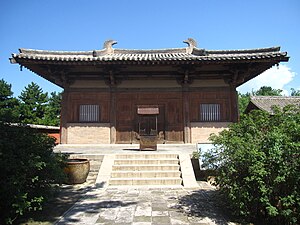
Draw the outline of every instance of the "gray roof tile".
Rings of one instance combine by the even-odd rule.
[[[271,114],[273,113],[272,107],[275,106],[282,108],[288,105],[298,105],[300,108],[300,97],[292,96],[294,97],[276,96],[251,96],[250,101],[253,104],[259,109],[266,111]]]
[[[281,52],[279,47],[243,50],[209,50],[199,49],[194,47],[190,54],[185,48],[146,50],[113,49],[113,53],[106,51],[106,49],[90,51],[49,51],[45,50],[19,49],[20,53],[12,55],[14,61],[23,60],[54,61],[79,62],[90,62],[90,61],[103,63],[108,62],[127,61],[128,63],[133,62],[139,62],[155,61],[163,63],[166,62],[184,62],[188,61],[199,62],[210,62],[223,61],[227,62],[236,61],[262,60],[267,59],[277,59],[280,61],[288,61],[288,57],[286,52]]]

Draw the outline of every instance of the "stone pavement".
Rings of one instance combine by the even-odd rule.
[[[139,151],[139,144],[60,144],[55,147],[53,151],[58,152],[73,154],[97,154],[104,155],[111,154],[142,153],[140,152],[147,153],[171,153],[176,154],[185,153],[192,154],[192,152],[197,150],[196,145],[194,144],[157,144],[157,151]]]
[[[234,224],[226,221],[212,201],[210,196],[215,190],[208,184],[204,182],[198,189],[171,188],[147,187],[120,187],[116,188],[112,187],[105,188],[93,187],[84,196],[84,197],[75,204],[57,221],[56,225],[69,224],[103,224],[108,225],[117,224],[128,225],[126,224],[137,225],[192,224],[207,225],[216,224],[220,225],[225,224]]]

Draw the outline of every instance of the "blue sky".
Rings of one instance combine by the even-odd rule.
[[[281,46],[281,51],[287,51],[290,58],[289,63],[282,63],[279,68],[275,67],[238,89],[243,92],[255,90],[264,85],[284,89],[287,95],[290,88],[300,89],[300,0],[294,0],[194,0],[153,0],[149,1],[135,0],[112,0],[108,1],[92,0],[53,0],[49,1],[33,0],[1,0],[0,5],[0,77],[12,85],[12,89],[16,97],[32,81],[38,83],[46,92],[61,91],[61,89],[27,70],[20,71],[19,65],[10,64],[8,59],[12,53],[17,53],[19,48],[26,48],[52,50],[87,50],[102,49],[104,41],[108,39],[113,39],[119,41],[115,48],[141,49],[173,48],[186,46],[182,41],[190,37],[196,39],[200,48],[211,49],[242,49]]]

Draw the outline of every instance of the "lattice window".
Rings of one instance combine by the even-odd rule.
[[[100,114],[100,109],[99,105],[80,105],[79,110],[79,122],[99,122]]]
[[[200,121],[219,121],[221,120],[220,105],[221,104],[200,104]]]

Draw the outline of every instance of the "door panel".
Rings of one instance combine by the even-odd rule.
[[[169,93],[165,92],[161,93],[154,93],[143,92],[139,93],[128,93],[117,94],[116,105],[116,143],[139,143],[139,116],[137,113],[137,106],[154,106],[159,107],[159,113],[157,116],[157,131],[158,143],[179,142],[183,142],[183,117],[181,93]]]
[[[142,135],[157,135],[157,129],[156,125],[157,121],[157,117],[155,116],[139,116],[139,134]]]
[[[154,128],[156,123],[156,119],[157,117],[157,131],[158,143],[164,143],[165,141],[165,109],[164,105],[158,105],[159,110],[159,114],[156,116],[150,118],[146,116],[139,115],[137,114],[137,110],[138,106],[136,104],[135,109],[134,129],[132,135],[132,142],[135,143],[139,143],[139,123],[140,121],[141,125],[145,127],[145,132],[152,133],[150,132],[151,126],[153,130]]]

